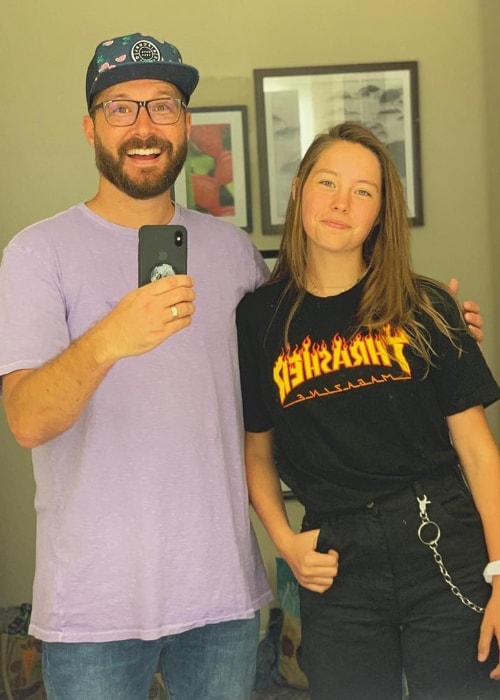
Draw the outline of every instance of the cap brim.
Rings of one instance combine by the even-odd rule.
[[[91,84],[87,84],[87,101],[89,109],[93,98],[97,93],[107,88],[120,83],[133,80],[148,79],[161,80],[175,85],[184,95],[186,103],[188,105],[190,97],[197,85],[199,80],[198,70],[191,65],[165,62],[139,62],[135,64],[119,65],[101,72]]]

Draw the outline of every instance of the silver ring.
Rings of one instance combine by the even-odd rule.
[[[175,320],[177,319],[179,315],[178,312],[176,305],[172,305],[170,308],[172,316],[172,319]]]
[[[435,545],[439,540],[441,535],[440,526],[435,522],[430,520],[428,521],[422,522],[418,529],[418,536],[421,542],[426,545],[430,547]],[[429,535],[427,535],[427,539],[424,538],[424,529],[427,525],[435,528],[435,534],[433,538]],[[432,536],[432,529],[431,534]]]

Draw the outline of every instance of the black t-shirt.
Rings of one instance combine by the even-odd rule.
[[[307,294],[290,326],[288,351],[284,348],[283,329],[291,303],[279,302],[284,286],[280,283],[266,285],[247,295],[239,304],[237,315],[245,427],[249,432],[262,432],[274,427],[278,466],[281,477],[308,509],[321,512],[357,507],[404,488],[420,476],[439,469],[453,468],[459,461],[450,440],[445,417],[479,404],[486,406],[500,398],[500,390],[489,369],[477,344],[468,331],[453,299],[438,287],[432,287],[436,307],[457,331],[461,353],[426,315],[418,316],[429,332],[436,355],[430,368],[412,351],[403,330],[389,335],[364,332],[351,339],[352,329],[363,287],[362,282],[338,296],[322,298]],[[392,346],[397,361],[387,354],[387,344]]]

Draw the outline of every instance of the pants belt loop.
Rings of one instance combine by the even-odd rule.
[[[415,481],[412,485],[413,490],[417,498],[421,498],[425,496],[426,495],[424,490],[420,482],[419,481]]]

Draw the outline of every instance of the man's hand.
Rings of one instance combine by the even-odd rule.
[[[99,336],[98,346],[100,355],[107,361],[114,362],[125,357],[143,354],[155,348],[170,336],[190,325],[195,308],[193,303],[195,296],[192,279],[186,275],[176,275],[163,278],[136,289],[126,295],[107,316],[103,317],[90,332]]]
[[[461,304],[462,312],[472,334],[477,342],[480,343],[484,340],[483,323],[483,318],[480,313],[480,307],[475,301],[466,301]],[[455,278],[451,278],[448,283],[448,286],[451,292],[458,298],[459,281]]]
[[[157,347],[169,337],[190,325],[194,307],[195,296],[192,279],[184,274],[161,279],[134,290],[123,297],[111,311],[57,356],[37,369],[18,370],[3,376],[3,398],[8,424],[18,443],[24,447],[31,448],[44,444],[69,428],[73,425],[112,366],[121,359],[145,353]]]

